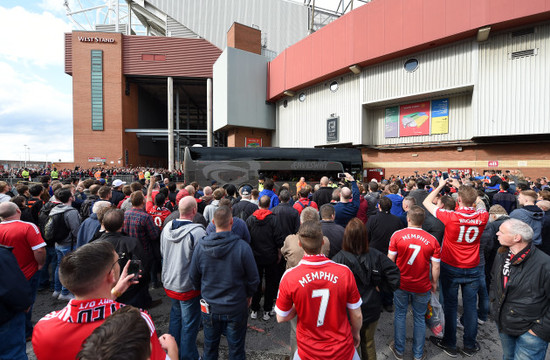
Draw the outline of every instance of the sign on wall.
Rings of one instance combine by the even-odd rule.
[[[395,106],[396,107],[386,108],[385,111],[385,138],[399,137],[399,107]]]
[[[327,142],[337,142],[338,140],[338,117],[334,117],[336,118],[331,118],[327,119]]]
[[[498,167],[499,165],[498,161],[488,161],[488,167]]]
[[[449,115],[449,98],[408,104],[387,108],[385,110],[385,138],[405,137],[412,136],[442,134],[448,133]]]
[[[106,162],[106,158],[104,157],[88,157],[88,162]]]
[[[431,134],[444,134],[448,133],[449,117],[448,119],[449,112],[448,114],[449,107],[448,103],[448,99],[440,99],[431,101],[431,114],[432,118],[431,123]]]
[[[262,138],[255,138],[245,137],[245,147],[262,147]]]
[[[400,106],[399,134],[401,137],[423,135],[429,135],[430,131],[429,123],[430,115],[430,102],[422,102],[410,104]]]

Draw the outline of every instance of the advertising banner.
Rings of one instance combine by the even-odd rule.
[[[245,147],[262,147],[262,138],[254,138],[246,137],[245,140]]]
[[[400,106],[399,136],[404,137],[409,136],[426,135],[430,135],[430,104],[429,100],[424,102],[414,103]]]
[[[385,138],[390,138],[399,137],[399,106],[388,108],[385,109]]]
[[[433,100],[431,103],[431,114],[432,118],[431,123],[431,134],[447,134],[449,131],[449,98],[445,99]]]

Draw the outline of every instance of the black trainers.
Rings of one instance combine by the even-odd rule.
[[[478,342],[476,342],[474,348],[469,348],[465,347],[460,350],[460,352],[464,355],[471,357],[480,351],[480,346]]]
[[[443,339],[434,336],[430,336],[430,341],[439,348],[443,350],[447,355],[453,358],[457,358],[457,350],[446,346],[443,343]]]

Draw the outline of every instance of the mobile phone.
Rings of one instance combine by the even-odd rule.
[[[139,275],[141,263],[141,260],[130,260],[130,264],[128,268],[128,275],[133,274],[134,276],[132,280],[136,280],[135,281],[139,280]]]
[[[448,172],[443,172],[442,175],[443,179],[446,180],[450,177],[449,176]]]
[[[338,178],[346,178],[346,174],[344,173],[338,173]]]

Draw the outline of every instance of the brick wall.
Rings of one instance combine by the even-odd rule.
[[[227,147],[245,147],[246,145],[245,138],[261,138],[262,142],[262,147],[271,147],[271,139],[272,135],[270,130],[257,129],[241,127],[234,127],[227,131]]]

